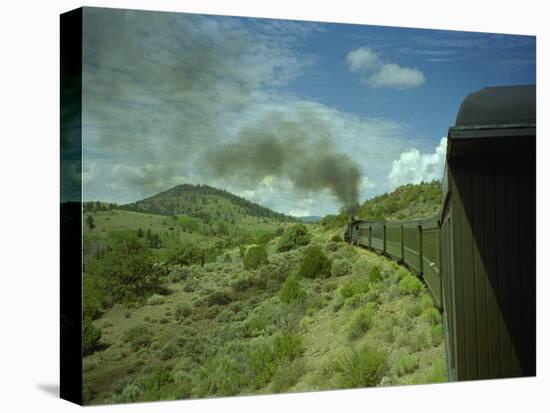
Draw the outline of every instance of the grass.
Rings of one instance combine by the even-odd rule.
[[[346,260],[350,265],[346,271],[314,278],[295,276],[310,246],[298,245],[290,251],[277,252],[280,235],[263,244],[270,260],[257,268],[245,269],[237,247],[225,249],[218,260],[203,266],[172,266],[164,282],[165,293],[149,297],[150,301],[128,306],[117,304],[106,310],[90,323],[101,330],[100,346],[83,360],[86,403],[122,402],[343,388],[442,381],[446,378],[441,321],[424,288],[405,292],[399,282],[412,275],[384,258],[330,239],[341,230],[328,231],[314,225],[307,225],[312,245],[316,245],[331,261]],[[415,359],[416,363],[403,359],[404,355]],[[103,225],[100,221],[94,232]]]

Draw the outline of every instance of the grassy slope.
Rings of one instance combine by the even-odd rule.
[[[416,185],[411,184],[400,186],[392,192],[377,196],[364,202],[357,212],[359,218],[367,220],[386,220],[390,221],[421,218],[433,215],[440,209],[441,203],[441,184],[438,180],[428,183],[423,183]]]
[[[132,388],[141,389],[135,400],[146,399],[143,392],[153,371],[160,366],[165,366],[174,380],[164,385],[166,391],[153,396],[163,398],[199,397],[212,394],[259,393],[278,391],[305,391],[346,387],[337,366],[339,358],[351,348],[360,348],[367,343],[388,349],[388,366],[380,385],[444,381],[444,351],[442,342],[432,338],[430,323],[419,313],[420,298],[399,294],[397,288],[397,265],[370,252],[327,241],[334,232],[324,233],[316,226],[310,226],[314,233],[314,243],[319,244],[334,259],[345,256],[352,262],[363,261],[368,263],[367,269],[378,264],[383,275],[383,288],[380,294],[379,305],[371,328],[357,339],[349,340],[348,333],[350,320],[364,305],[366,294],[344,303],[339,288],[354,276],[348,275],[320,280],[300,280],[308,294],[302,304],[287,305],[279,300],[277,292],[284,277],[298,266],[306,248],[286,253],[275,253],[276,238],[268,246],[270,264],[255,271],[244,271],[237,249],[230,251],[233,263],[211,263],[203,269],[195,267],[192,274],[185,275],[185,269],[174,269],[174,278],[181,280],[169,283],[170,292],[162,304],[128,308],[119,305],[107,311],[95,324],[103,329],[104,350],[84,358],[84,377],[89,399],[93,403],[134,400],[125,398]],[[216,354],[231,354],[232,345],[246,350],[270,341],[290,326],[301,340],[304,352],[302,356],[288,363],[277,364],[267,383],[243,385],[239,392],[220,390],[221,377],[230,376],[232,371],[211,361],[216,360]],[[123,338],[124,332],[136,325],[145,325],[153,332],[153,339],[147,347],[134,351]],[[407,374],[398,373],[398,359],[409,352],[419,359]],[[208,305],[208,298],[218,291],[230,292],[230,302],[220,305]],[[238,279],[265,279],[266,285],[251,288],[235,287]],[[190,305],[193,313],[182,321],[175,319],[176,306],[182,303]],[[196,340],[193,345],[185,345],[192,337]],[[173,355],[165,349],[175,347]]]

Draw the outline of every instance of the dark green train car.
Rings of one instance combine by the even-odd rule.
[[[436,304],[440,309],[442,307],[440,259],[440,225],[439,216],[428,219],[422,221],[421,233],[422,247],[422,271],[423,277],[432,295]]]
[[[421,246],[422,248],[421,235],[422,237],[421,228],[421,222],[417,221],[403,223],[403,238],[404,260],[405,264],[419,274],[422,274]]]
[[[535,254],[535,202],[536,92],[534,86],[487,87],[468,96],[460,107],[455,126],[449,129],[447,145],[447,160],[443,186],[444,194],[441,231],[442,290],[449,374],[451,380],[463,380],[531,376],[536,374],[535,313],[535,287],[536,283]]]
[[[360,245],[366,247],[370,247],[370,223],[366,222],[359,222],[357,225],[357,245]]]
[[[403,261],[403,242],[402,223],[386,223],[386,254],[399,263]]]
[[[386,249],[386,244],[385,223],[370,223],[370,247],[376,251],[380,253],[384,253]]]

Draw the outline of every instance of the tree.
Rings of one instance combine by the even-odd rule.
[[[137,232],[137,237],[139,238],[143,238],[144,234],[142,229],[140,227]]]
[[[90,230],[93,230],[95,227],[94,218],[90,215],[88,215],[86,219],[86,223]]]

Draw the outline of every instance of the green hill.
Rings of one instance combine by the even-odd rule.
[[[399,187],[392,192],[382,194],[366,201],[360,206],[357,212],[357,216],[361,219],[377,221],[389,221],[415,219],[430,216],[438,212],[441,206],[441,183],[438,181],[433,181],[429,183],[411,184],[404,185]]]
[[[441,204],[441,183],[438,181],[433,181],[429,183],[407,184],[399,187],[390,193],[385,193],[367,200],[357,209],[356,215],[359,219],[371,221],[398,221],[422,218],[431,216],[435,214],[440,210]],[[326,215],[320,222],[322,226],[326,230],[343,227],[349,223],[350,218],[347,212],[343,210],[337,215]]]
[[[219,219],[229,223],[238,223],[248,216],[266,220],[282,222],[293,222],[294,218],[271,210],[226,191],[205,185],[197,185],[183,184],[158,194],[133,203],[123,205],[119,208],[134,211],[168,216],[185,215],[201,219],[206,222],[215,219]]]

